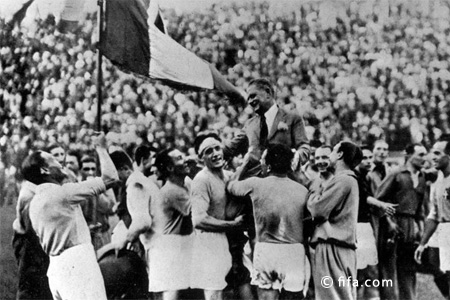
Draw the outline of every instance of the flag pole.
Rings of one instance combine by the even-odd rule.
[[[98,12],[98,32],[97,55],[97,110],[96,131],[102,131],[101,124],[101,119],[102,113],[101,109],[103,96],[102,95],[102,87],[103,83],[102,72],[102,53],[101,49],[103,22],[103,0],[98,0],[97,3],[99,7]],[[93,241],[97,241],[93,238],[95,237],[95,233],[99,230],[96,226],[97,226],[97,216],[98,198],[93,202],[91,214],[93,228],[91,228],[91,237]]]
[[[97,115],[96,130],[101,132],[101,122],[102,112],[101,110],[103,97],[102,92],[103,79],[102,74],[102,55],[101,46],[102,38],[103,32],[102,34],[103,24],[103,6],[104,0],[98,0],[97,3],[99,7],[98,12],[98,32],[97,55]]]

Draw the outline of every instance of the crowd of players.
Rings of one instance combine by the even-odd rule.
[[[393,168],[386,165],[388,143],[378,139],[371,148],[345,140],[333,145],[310,145],[302,117],[278,107],[274,85],[266,79],[256,79],[249,82],[247,103],[255,112],[235,138],[222,142],[217,132],[202,132],[194,140],[196,160],[186,160],[186,153],[175,147],[159,149],[143,144],[134,149],[134,163],[123,149],[117,148],[109,153],[105,134],[92,136],[97,154],[85,153],[82,157],[57,145],[48,146],[48,151],[35,150],[24,160],[21,171],[24,179],[18,201],[13,245],[19,265],[19,285],[18,298],[95,299],[134,297],[173,299],[192,297],[191,291],[203,291],[204,299],[223,299],[226,287],[232,294],[231,298],[257,299],[415,299],[417,269],[433,274],[443,295],[448,296],[449,288],[446,271],[450,270],[450,249],[448,245],[448,229],[447,178],[450,173],[450,142],[443,140],[436,143],[430,152],[420,143],[410,144],[405,149],[405,163]],[[126,249],[139,262],[128,270],[118,259]],[[115,211],[120,220],[111,233],[109,217]],[[440,230],[433,245],[426,247],[438,224]],[[117,260],[101,261],[108,249]],[[324,285],[324,277],[341,284]],[[115,276],[124,279],[121,283],[110,282]],[[385,282],[381,286],[370,282]],[[97,264],[95,250],[99,251]]]

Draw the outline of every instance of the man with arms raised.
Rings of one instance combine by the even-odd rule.
[[[261,160],[262,166],[268,170],[268,176],[264,178],[251,178],[241,181],[231,181],[228,186],[228,191],[234,196],[245,196],[249,195],[252,201],[256,227],[256,242],[253,262],[255,271],[252,277],[252,284],[258,285],[258,295],[260,299],[279,299],[280,291],[284,294],[286,299],[296,299],[301,298],[300,291],[305,295],[307,290],[310,274],[310,268],[303,243],[303,219],[307,195],[307,190],[304,186],[286,177],[291,168],[291,163],[293,156],[291,149],[281,144],[272,144],[264,152]],[[237,172],[234,177],[238,178],[240,174]]]
[[[102,171],[102,176],[80,183],[71,183],[63,184],[67,176],[63,171],[61,164],[48,152],[37,151],[28,156],[23,167],[23,174],[25,179],[37,185],[36,194],[30,205],[30,217],[32,225],[38,236],[43,249],[50,257],[50,262],[48,271],[49,283],[54,299],[106,299],[104,283],[96,258],[95,252],[92,244],[88,226],[83,216],[80,204],[93,196],[97,196],[113,185],[118,179],[117,172],[107,152],[104,133],[93,139],[96,144]]]
[[[290,148],[297,150],[300,164],[308,161],[310,151],[303,118],[297,114],[292,112],[288,112],[278,106],[276,99],[276,93],[274,87],[270,81],[264,78],[259,78],[250,81],[247,91],[248,96],[247,103],[253,108],[255,115],[246,122],[243,130],[247,136],[249,141],[249,145],[252,150],[252,158],[247,168],[248,175],[259,175],[261,171],[259,161],[263,152],[269,144],[279,143],[284,144]],[[242,140],[233,140],[234,143],[242,142]]]

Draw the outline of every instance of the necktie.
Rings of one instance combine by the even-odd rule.
[[[384,179],[386,176],[386,169],[384,164],[382,163],[375,163],[375,166],[374,171],[378,171],[380,174],[381,179]]]
[[[268,132],[268,127],[266,121],[266,119],[264,115],[261,115],[260,118],[260,146],[261,146],[265,148],[266,147]]]

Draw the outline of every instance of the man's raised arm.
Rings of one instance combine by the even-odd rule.
[[[99,159],[102,179],[107,189],[113,187],[115,183],[119,181],[118,173],[107,151],[106,146],[106,140],[105,135],[102,131],[98,136],[93,137],[93,141],[97,151]]]

